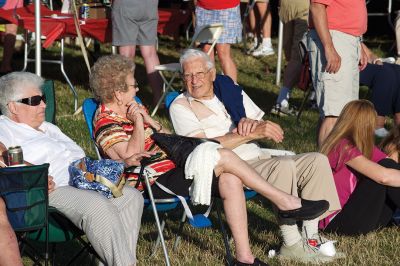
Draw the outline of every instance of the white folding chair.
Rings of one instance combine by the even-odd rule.
[[[172,85],[173,82],[178,75],[181,70],[180,63],[170,63],[166,64],[155,66],[155,68],[159,73],[162,78],[164,83],[163,86],[163,93],[157,104],[151,114],[151,116],[154,116],[158,109],[160,105],[163,101],[166,95],[170,91],[175,91]],[[217,41],[223,31],[223,23],[215,23],[213,24],[209,24],[202,27],[197,31],[196,31],[188,48],[191,48],[195,47],[196,43],[211,43],[211,47],[208,52],[209,55],[216,44]],[[172,77],[168,81],[163,72],[173,72]]]

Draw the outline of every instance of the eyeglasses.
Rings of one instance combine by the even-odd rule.
[[[208,69],[208,70],[204,72],[204,71],[193,73],[182,74],[182,78],[186,81],[190,81],[194,78],[199,79],[204,79],[206,74],[210,72],[211,69]]]
[[[128,84],[129,88],[131,86],[135,88],[133,89],[138,89],[139,87],[139,85],[135,80],[135,84]]]
[[[22,103],[31,106],[36,106],[40,105],[40,104],[42,100],[45,104],[46,103],[46,99],[45,95],[36,95],[31,97],[25,98],[18,100],[14,101],[17,102]]]

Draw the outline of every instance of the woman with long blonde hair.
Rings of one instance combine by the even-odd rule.
[[[400,206],[400,167],[396,162],[390,159],[374,145],[374,132],[377,114],[372,103],[366,100],[355,100],[347,104],[342,111],[333,129],[321,146],[321,152],[328,156],[329,162],[333,172],[335,183],[342,209],[320,221],[320,227],[330,232],[336,232],[340,234],[351,235],[364,234],[389,224],[396,208]]]

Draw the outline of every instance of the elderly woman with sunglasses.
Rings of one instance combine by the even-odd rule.
[[[68,185],[69,178],[68,167],[70,163],[85,156],[84,151],[55,125],[44,121],[46,102],[41,90],[43,79],[31,73],[25,72],[13,72],[0,78],[0,108],[3,115],[0,118],[0,153],[4,152],[6,148],[13,146],[21,146],[25,160],[30,163],[37,164],[49,163],[49,182],[49,205],[55,207],[76,225],[80,229],[84,231],[91,244],[105,265],[136,265],[136,247],[143,208],[143,197],[137,190],[127,187],[123,189],[123,197],[108,199],[98,192],[78,189]]]
[[[189,188],[192,184],[192,179],[185,179],[185,168],[179,164],[175,166],[150,136],[155,132],[164,132],[162,125],[149,116],[145,108],[134,100],[138,88],[133,74],[134,66],[132,61],[118,55],[101,57],[93,66],[90,77],[90,85],[100,103],[94,119],[94,133],[96,141],[104,156],[116,160],[124,160],[128,165],[134,163],[129,159],[132,154],[148,151],[153,152],[161,152],[163,160],[155,163],[152,167],[158,174],[157,183],[161,184],[176,194],[183,196],[189,196]],[[287,222],[294,223],[299,220],[316,218],[327,210],[329,205],[327,201],[306,201],[287,194],[275,188],[262,179],[251,167],[230,150],[219,147],[215,152],[217,154],[212,175],[211,194],[222,199],[227,220],[235,242],[236,252],[236,259],[233,265],[265,265],[267,264],[254,257],[251,251],[248,236],[246,208],[243,190],[243,185],[252,188],[273,202],[279,210],[279,216],[287,218]],[[171,197],[171,195],[165,192],[157,185],[152,185],[154,197],[159,198]],[[184,150],[188,154],[193,150]]]

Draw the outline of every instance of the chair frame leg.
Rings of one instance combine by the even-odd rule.
[[[306,92],[304,92],[304,97],[301,104],[299,111],[297,115],[297,122],[301,121],[300,120],[301,115],[304,110],[305,106],[306,103],[309,97],[312,90],[312,86],[310,84]]]
[[[153,212],[157,227],[160,239],[162,246],[166,264],[168,266],[170,266],[170,262],[167,249],[165,243],[164,237],[163,236],[163,232],[161,226],[160,221],[156,207],[155,202],[151,188],[150,183],[147,176],[142,174],[144,173],[141,171],[140,175],[145,177],[144,178],[145,182],[148,193],[150,200]],[[142,169],[144,169],[143,166]]]
[[[156,240],[153,246],[151,255],[149,256],[155,256],[156,253],[159,245],[160,243],[160,235],[158,235]],[[163,217],[161,220],[161,229],[163,234],[165,228],[166,222],[165,223],[166,217]]]
[[[183,232],[183,228],[187,218],[185,210],[183,210],[182,218],[181,218],[177,234],[176,233],[176,237],[173,248],[174,252],[176,250],[180,242],[182,233]]]

